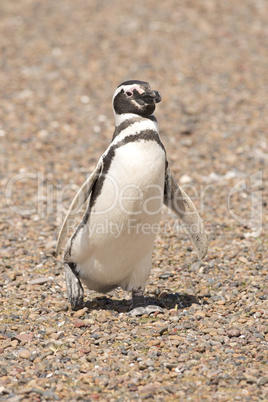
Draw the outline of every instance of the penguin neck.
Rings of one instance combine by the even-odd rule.
[[[112,139],[112,143],[117,137],[117,141],[120,137],[122,139],[124,136],[133,133],[133,129],[138,131],[145,130],[150,130],[159,133],[158,128],[157,120],[153,114],[147,117],[143,117],[136,114],[128,113],[123,114],[115,114],[115,130]]]
[[[143,121],[145,122],[152,121],[152,122],[157,124],[157,121],[154,115],[154,114],[149,115],[151,116],[145,117],[132,113],[124,113],[122,114],[116,114],[114,115],[115,119],[115,126],[116,128],[120,126],[123,123],[127,121],[137,122],[141,122]]]

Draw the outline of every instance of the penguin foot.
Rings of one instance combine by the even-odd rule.
[[[152,313],[157,312],[164,313],[164,309],[161,307],[157,305],[150,305],[146,306],[146,311],[149,316]]]
[[[64,264],[65,272],[65,278],[66,282],[67,294],[73,310],[78,310],[83,307],[83,299],[84,293],[82,285],[79,277],[78,274],[75,269],[76,265],[73,263],[66,263]]]
[[[128,314],[131,316],[136,316],[149,315],[155,312],[165,313],[164,312],[164,311],[160,306],[156,305],[149,305],[142,307],[142,306],[132,309]]]
[[[132,290],[132,302],[129,313],[130,316],[135,316],[150,315],[150,314],[155,312],[159,312],[163,313],[164,311],[160,306],[156,305],[146,305],[146,302],[144,296],[144,290],[142,289],[134,289],[136,290]]]

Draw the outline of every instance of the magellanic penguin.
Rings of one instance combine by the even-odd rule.
[[[207,251],[207,237],[203,224],[195,207],[191,200],[175,181],[169,169],[165,149],[159,137],[157,120],[153,114],[156,104],[162,100],[159,92],[152,90],[147,82],[132,80],[120,84],[113,95],[113,108],[115,119],[115,129],[111,143],[99,160],[95,169],[82,186],[76,195],[65,218],[58,239],[56,254],[58,256],[68,232],[68,226],[73,217],[85,202],[88,201],[87,208],[81,222],[67,242],[64,254],[65,277],[68,295],[72,308],[76,309],[83,305],[83,291],[82,282],[90,289],[102,293],[106,293],[118,287],[132,292],[132,309],[138,313],[150,312],[158,308],[145,305],[144,293],[145,285],[151,271],[153,243],[159,224],[163,203],[169,207],[180,219],[189,236],[200,259],[204,257]]]

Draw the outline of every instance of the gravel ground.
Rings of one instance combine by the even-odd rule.
[[[217,2],[212,0],[153,1],[54,0],[0,0],[0,76],[1,198],[0,294],[1,310],[0,333],[0,400],[16,401],[75,400],[126,401],[139,400],[176,401],[258,401],[268,399],[267,350],[268,333],[267,320],[267,213],[268,39],[268,9],[266,0],[244,0]],[[163,99],[156,114],[173,173],[197,205],[210,236],[210,250],[202,263],[198,261],[187,238],[173,216],[164,211],[161,230],[156,239],[153,258],[154,267],[147,286],[147,297],[161,303],[165,313],[139,317],[129,317],[130,295],[118,289],[105,297],[93,292],[86,291],[86,307],[76,312],[71,311],[67,300],[61,259],[53,257],[58,232],[66,209],[75,193],[110,142],[114,125],[110,99],[116,87],[127,78],[149,81],[153,88],[160,91]]]

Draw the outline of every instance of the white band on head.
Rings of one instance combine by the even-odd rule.
[[[134,90],[136,90],[140,93],[138,94],[141,94],[145,92],[139,85],[135,84],[136,85],[130,86],[131,87],[126,89],[124,87],[129,87],[129,86],[125,86],[123,87],[124,91],[127,92],[131,92],[133,95]]]
[[[118,94],[123,88],[124,92],[129,92],[133,93],[135,89],[136,90],[141,94],[145,92],[143,88],[137,84],[131,85],[122,85],[117,88],[113,96],[113,100],[117,94]]]

